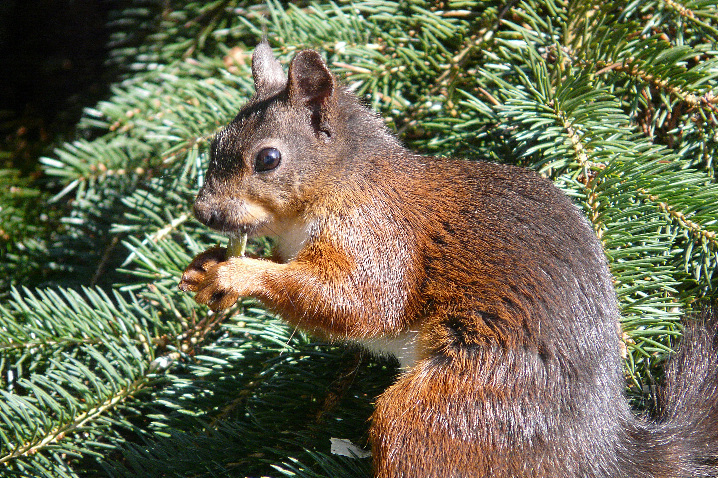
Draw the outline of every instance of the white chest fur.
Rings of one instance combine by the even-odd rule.
[[[277,239],[277,251],[282,261],[287,262],[294,259],[302,248],[309,238],[312,224],[301,221],[291,221],[293,222],[280,223],[275,226],[273,233]]]
[[[418,330],[407,330],[394,337],[384,337],[362,340],[358,342],[371,353],[378,355],[394,355],[399,361],[403,369],[408,370],[420,359],[418,339],[419,334]]]

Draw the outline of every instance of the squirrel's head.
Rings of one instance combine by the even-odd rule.
[[[265,40],[255,50],[252,57],[252,71],[256,93],[227,127],[217,135],[212,144],[211,157],[204,184],[194,204],[195,216],[206,225],[227,234],[247,233],[273,234],[276,224],[297,218],[321,195],[330,194],[333,186],[351,169],[368,158],[360,152],[382,149],[371,142],[395,142],[378,117],[360,105],[353,95],[338,87],[336,80],[319,54],[311,50],[300,51],[290,62],[288,78]]]

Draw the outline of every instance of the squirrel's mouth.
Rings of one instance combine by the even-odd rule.
[[[224,235],[228,237],[233,237],[238,238],[244,235],[251,237],[255,236],[261,229],[265,226],[266,222],[259,223],[244,223],[234,226],[226,224],[219,228],[213,228]]]
[[[194,204],[194,214],[199,221],[208,227],[228,236],[252,235],[271,222],[271,213],[261,206],[247,201],[234,199],[224,199],[219,201],[212,198],[208,199],[199,196]]]

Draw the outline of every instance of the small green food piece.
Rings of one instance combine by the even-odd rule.
[[[231,236],[229,239],[227,250],[228,254],[228,258],[235,257],[242,257],[245,255],[247,240],[247,234],[245,233],[239,237]]]

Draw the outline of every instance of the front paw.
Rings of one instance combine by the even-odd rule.
[[[235,283],[237,278],[233,272],[234,268],[232,262],[222,262],[211,267],[196,288],[196,293],[194,300],[200,304],[206,304],[214,311],[222,310],[230,307],[236,303],[240,296]]]
[[[265,260],[247,257],[235,257],[227,258],[226,248],[215,247],[200,254],[192,261],[186,269],[179,284],[180,289],[187,292],[196,292],[194,299],[197,303],[208,305],[211,309],[216,311],[230,307],[241,297],[250,296],[261,296],[266,290],[262,277],[272,270],[275,274],[286,265]]]
[[[220,263],[227,260],[227,252],[226,248],[220,247],[213,247],[196,256],[186,268],[178,285],[179,289],[185,292],[198,292],[200,285],[205,279],[209,271]]]

